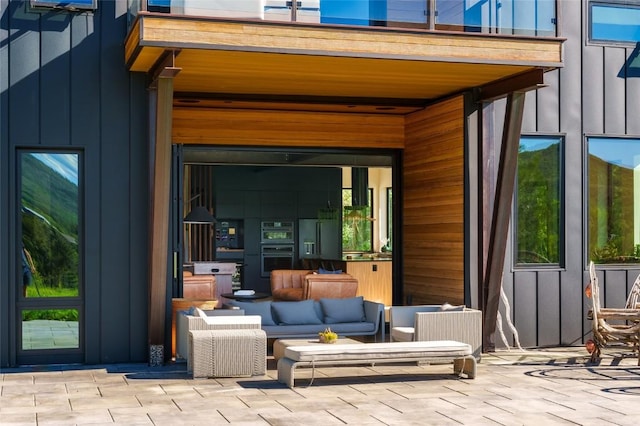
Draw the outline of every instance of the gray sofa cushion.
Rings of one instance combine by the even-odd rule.
[[[272,315],[271,306],[272,301],[256,302],[250,302],[232,301],[229,305],[235,306],[245,311],[245,315],[258,315],[262,317],[262,325],[276,325]]]
[[[269,338],[302,338],[307,337],[312,338],[317,336],[319,332],[324,331],[327,326],[326,324],[309,324],[305,325],[291,325],[261,326]],[[341,323],[331,325],[331,329],[341,337],[347,335],[359,335],[371,333],[375,330],[375,324],[370,322],[357,322],[355,323]]]
[[[275,318],[275,321],[280,325],[297,325],[322,324],[322,320],[317,315],[313,300],[307,300],[303,301],[294,301],[272,302],[272,312]]]
[[[364,298],[361,296],[352,298],[333,299],[325,298],[319,300],[324,314],[324,323],[329,324],[342,323],[361,322],[366,320],[364,309]]]

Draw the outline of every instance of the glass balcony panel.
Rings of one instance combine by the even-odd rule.
[[[138,14],[138,13],[141,9],[141,1],[139,0],[127,0],[127,23],[129,28],[130,28]]]
[[[435,0],[435,29],[455,31],[491,33],[544,36],[556,36],[556,0]]]
[[[335,25],[378,26],[431,29],[453,31],[495,33],[542,36],[554,36],[556,32],[556,0],[298,0],[294,2],[290,0],[148,0],[148,10],[183,15],[225,18],[252,19],[280,22],[288,22],[292,21]],[[434,11],[435,20],[433,24],[429,23],[430,10]]]

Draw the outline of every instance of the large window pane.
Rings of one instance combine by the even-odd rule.
[[[29,298],[77,297],[79,293],[79,272],[78,229],[79,207],[78,172],[78,155],[69,153],[29,153],[21,153],[21,209],[22,227],[21,258],[23,275],[22,280],[23,296]]]
[[[595,2],[591,4],[591,21],[590,36],[591,40],[600,41],[624,42],[635,43],[640,41],[640,4],[632,5],[628,4],[599,4]]]
[[[520,141],[518,164],[516,205],[516,243],[517,247],[516,264],[559,264],[561,260],[561,254],[562,230],[561,226],[562,208],[562,191],[561,138],[522,137]]]
[[[589,160],[589,258],[597,263],[640,263],[640,139],[588,138]]]

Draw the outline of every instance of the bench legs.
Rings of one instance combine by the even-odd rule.
[[[476,375],[477,363],[475,356],[467,356],[467,357],[455,359],[454,362],[454,372],[457,374],[463,373],[470,379],[474,379]]]
[[[277,363],[277,372],[278,382],[285,384],[290,388],[294,388],[294,373],[296,366],[296,362],[288,358],[280,358]]]

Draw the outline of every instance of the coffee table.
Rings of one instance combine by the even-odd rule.
[[[340,338],[334,343],[328,344],[320,343],[318,338],[310,338],[306,339],[280,339],[276,340],[273,344],[273,356],[276,361],[284,356],[284,352],[286,347],[293,346],[318,345],[329,345],[333,346],[337,345],[354,344],[358,344],[363,343],[357,340],[348,338]]]
[[[220,296],[227,299],[231,299],[239,301],[253,301],[270,298],[271,296],[270,294],[259,292],[252,294],[246,294],[224,293]]]

